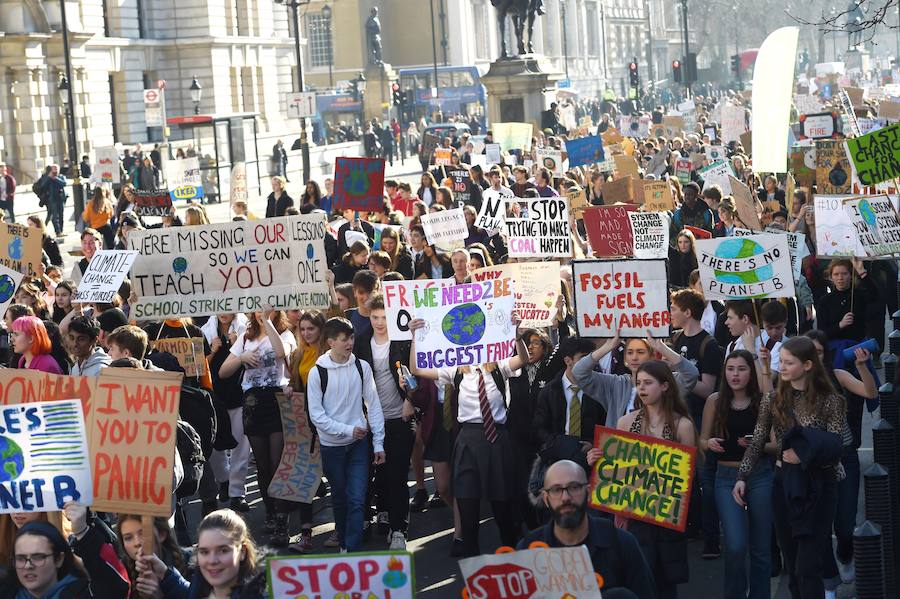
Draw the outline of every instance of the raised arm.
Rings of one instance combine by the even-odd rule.
[[[837,379],[841,386],[847,391],[858,396],[869,399],[873,399],[877,397],[878,393],[875,379],[867,364],[871,354],[865,349],[860,348],[855,350],[855,362],[860,378],[858,379],[845,370],[837,369],[834,372]]]
[[[437,369],[419,368],[416,359],[416,331],[424,326],[425,322],[423,319],[417,318],[410,321],[409,326],[412,336],[412,340],[410,345],[409,366],[411,374],[415,376],[422,377],[433,381],[437,381],[439,377],[439,373]]]

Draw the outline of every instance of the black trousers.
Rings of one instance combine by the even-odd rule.
[[[385,463],[375,467],[375,491],[378,497],[379,512],[383,509],[388,512],[389,524],[392,531],[407,531],[409,516],[409,498],[408,475],[415,438],[410,422],[405,422],[400,418],[385,420]]]

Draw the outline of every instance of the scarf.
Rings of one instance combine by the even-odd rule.
[[[53,587],[49,589],[47,593],[38,597],[32,594],[24,588],[20,588],[15,596],[15,599],[59,599],[67,588],[80,580],[79,578],[71,574],[69,574],[61,580],[56,583]]]

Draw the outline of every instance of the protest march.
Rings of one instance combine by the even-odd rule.
[[[421,597],[674,599],[681,597],[780,599],[897,597],[900,583],[900,408],[897,333],[900,243],[900,69],[785,60],[798,54],[799,27],[774,30],[738,69],[754,69],[750,86],[650,87],[588,98],[565,92],[534,113],[426,115],[414,145],[389,124],[365,123],[356,147],[319,155],[326,176],[287,179],[286,153],[268,166],[245,161],[221,166],[202,156],[157,157],[97,147],[90,196],[53,234],[69,193],[54,164],[34,185],[41,208],[18,221],[8,212],[0,232],[0,599],[391,599]],[[372,67],[385,72],[377,7],[365,26]],[[379,86],[354,79],[355,103]],[[228,191],[208,170],[229,174]],[[309,152],[306,130],[293,150]]]

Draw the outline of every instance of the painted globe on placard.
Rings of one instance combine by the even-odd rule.
[[[864,222],[871,227],[874,227],[876,222],[876,216],[869,201],[864,199],[859,202],[858,209],[861,216]]]
[[[14,280],[8,275],[4,274],[0,276],[0,304],[4,303],[13,297],[16,289],[16,285]]]
[[[8,482],[16,479],[23,473],[25,466],[23,453],[21,447],[11,439],[0,435],[0,482]]]
[[[731,238],[721,243],[716,250],[716,257],[724,259],[744,259],[764,254],[765,249],[754,240],[747,238]],[[771,279],[775,273],[771,263],[754,269],[741,272],[730,272],[714,270],[715,276],[719,282],[731,284],[750,284],[757,283]]]
[[[183,274],[187,269],[188,264],[186,258],[182,257],[176,257],[172,262],[174,272],[178,274]]]
[[[479,341],[484,335],[486,328],[486,318],[484,313],[478,305],[473,303],[468,303],[451,308],[441,322],[443,334],[448,340],[457,345],[470,345]]]

